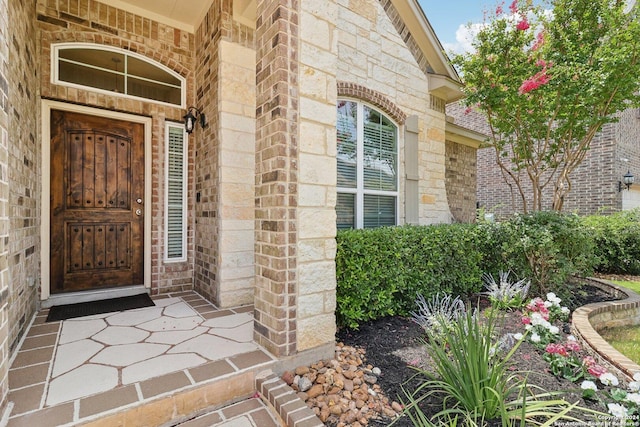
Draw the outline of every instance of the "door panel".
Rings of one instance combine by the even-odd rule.
[[[137,200],[144,200],[144,148],[143,125],[81,114],[52,110],[51,115],[51,292],[55,293],[107,287],[143,284],[143,232],[144,228],[143,207]]]

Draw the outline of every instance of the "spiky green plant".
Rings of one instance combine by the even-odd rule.
[[[510,360],[523,340],[518,341],[507,353],[496,351],[496,327],[499,320],[493,309],[487,317],[479,316],[477,310],[466,310],[447,325],[436,328],[426,329],[426,350],[432,361],[430,370],[418,370],[418,375],[425,379],[414,391],[406,391],[405,412],[416,426],[441,426],[448,425],[481,426],[489,420],[499,420],[503,427],[538,425],[550,425],[549,421],[561,419],[579,421],[569,414],[571,410],[583,409],[557,397],[561,393],[547,392],[526,383],[526,373],[510,371]],[[420,406],[424,400],[435,395],[442,400],[443,409],[430,418],[425,415]],[[446,331],[446,346],[442,345],[439,337],[434,336],[433,330]]]

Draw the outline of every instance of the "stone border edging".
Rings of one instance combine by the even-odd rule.
[[[577,309],[572,313],[571,328],[572,332],[578,339],[582,341],[586,350],[598,358],[600,362],[624,378],[626,382],[630,381],[635,373],[640,372],[640,366],[619,352],[600,336],[591,323],[591,318],[601,313],[635,309],[640,310],[640,296],[634,292],[623,288],[607,280],[592,278],[588,278],[591,284],[613,294],[618,297],[626,299],[588,304]]]

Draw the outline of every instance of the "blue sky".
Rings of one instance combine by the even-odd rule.
[[[418,0],[428,19],[445,49],[448,52],[452,50],[459,52],[464,49],[464,35],[466,31],[464,27],[468,22],[478,23],[482,23],[485,10],[493,11],[500,0]]]

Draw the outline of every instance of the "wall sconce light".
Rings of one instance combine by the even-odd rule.
[[[633,174],[631,174],[630,170],[623,176],[623,180],[618,182],[618,189],[620,193],[625,187],[628,191],[634,182],[635,178]]]
[[[197,121],[199,121],[202,129],[206,128],[207,126],[205,114],[195,107],[188,107],[187,114],[183,116],[185,125],[185,129],[188,134],[192,133],[195,127]]]

